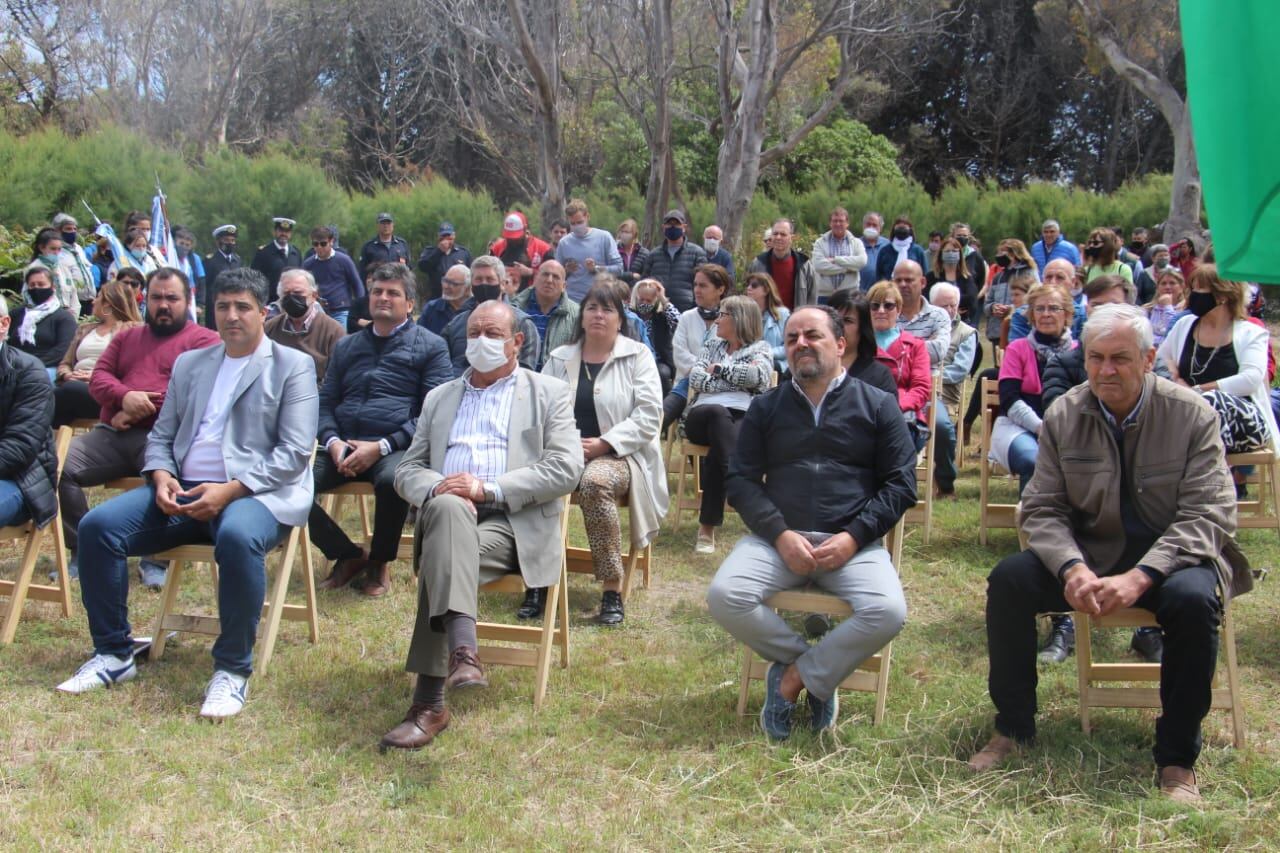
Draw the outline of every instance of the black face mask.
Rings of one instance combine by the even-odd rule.
[[[910,229],[905,227],[898,227],[893,230],[893,238],[900,240],[905,240],[912,237],[912,233]]]
[[[995,258],[995,262],[1002,267],[1008,267],[1011,263],[1011,257],[1006,254],[998,254]]]
[[[292,318],[299,319],[308,313],[310,306],[305,298],[297,294],[288,294],[280,299],[280,305],[283,311]]]
[[[1102,248],[1095,246],[1086,246],[1084,253],[1085,257],[1090,258],[1097,258],[1100,254]]]
[[[718,307],[709,309],[698,306],[697,309],[699,316],[704,320],[710,322],[718,318],[720,312]]]
[[[501,294],[501,289],[499,285],[474,285],[472,292],[477,304],[498,299]]]
[[[967,247],[970,241],[970,237],[966,236],[962,236],[955,238],[960,244],[963,247]]]
[[[1187,309],[1193,313],[1196,317],[1203,317],[1217,306],[1216,298],[1212,293],[1204,292],[1197,292],[1193,291],[1189,296],[1187,302]]]
[[[27,293],[29,299],[35,305],[40,305],[46,302],[52,297],[54,292],[52,288],[28,288]]]

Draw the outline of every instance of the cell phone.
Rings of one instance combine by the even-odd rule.
[[[180,506],[191,504],[198,500],[199,498],[188,495],[177,495],[175,498],[175,503]]]
[[[348,443],[344,442],[342,448],[339,453],[338,462],[344,461],[347,456],[353,451],[353,447]]]

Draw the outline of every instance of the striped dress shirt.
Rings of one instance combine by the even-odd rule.
[[[506,472],[508,453],[508,433],[516,379],[516,372],[483,389],[471,386],[469,369],[463,376],[463,395],[450,431],[442,474],[446,477],[459,473],[469,473],[485,484],[494,484],[499,476]]]

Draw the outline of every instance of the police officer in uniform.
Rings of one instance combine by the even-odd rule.
[[[236,269],[242,266],[241,258],[235,251],[237,243],[238,229],[234,224],[224,224],[214,229],[212,235],[216,244],[215,251],[205,256],[204,261],[205,276],[203,289],[199,294],[199,304],[204,310],[202,321],[205,326],[216,331],[215,317],[211,307],[214,287],[219,273],[229,269]]]
[[[394,234],[394,219],[390,212],[382,212],[377,217],[377,235],[363,245],[357,263],[361,276],[366,279],[375,267],[384,263],[393,263],[408,264],[411,256],[407,242]]]
[[[303,258],[299,250],[290,243],[293,229],[296,224],[295,220],[283,217],[274,217],[273,221],[274,231],[274,240],[259,247],[250,266],[265,276],[270,286],[270,292],[275,294],[280,274],[284,269],[301,267]]]

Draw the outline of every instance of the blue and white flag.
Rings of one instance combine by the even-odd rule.
[[[139,267],[119,240],[112,227],[108,223],[100,221],[94,232],[95,236],[106,238],[116,262],[121,268],[128,267]]]
[[[151,213],[151,230],[148,244],[156,250],[166,267],[182,268],[179,260],[166,213],[165,197],[157,188],[157,193],[153,198]]]

